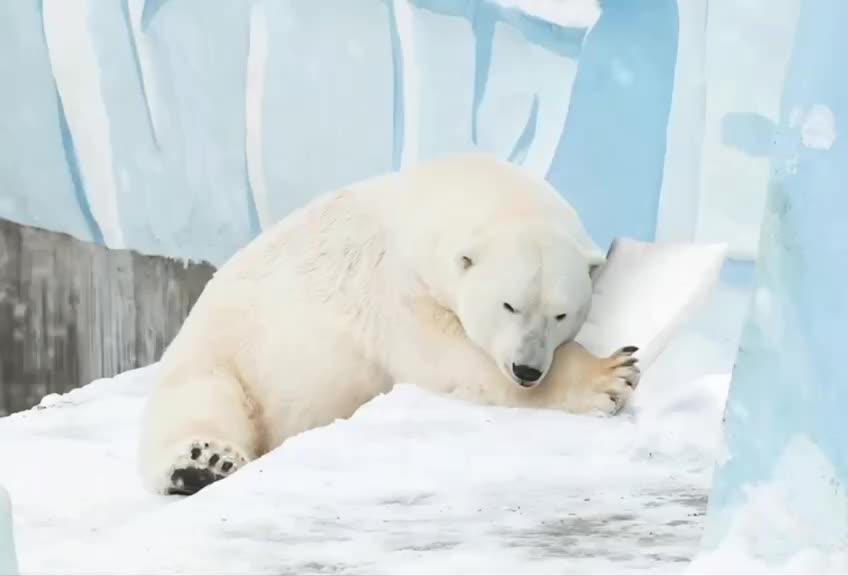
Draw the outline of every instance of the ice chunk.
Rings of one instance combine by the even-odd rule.
[[[765,480],[747,486],[745,498],[736,509],[721,511],[722,520],[729,523],[727,535],[716,548],[697,556],[687,574],[845,574],[848,569],[848,534],[845,529],[848,516],[848,493],[828,456],[802,432],[790,438],[775,464],[772,474]]]
[[[590,314],[577,339],[596,354],[606,355],[625,345],[635,345],[640,348],[636,355],[644,371],[649,367],[718,281],[727,248],[722,244],[650,243],[621,237],[611,244],[607,262],[595,278],[595,290]]]
[[[722,548],[739,539],[738,528],[744,532],[742,540],[751,556],[776,572],[782,570],[792,557],[809,553],[841,556],[841,563],[832,567],[847,573],[845,552],[848,548],[848,445],[845,440],[845,410],[848,400],[845,372],[845,328],[848,323],[848,301],[845,294],[848,266],[848,228],[843,224],[848,202],[844,184],[848,178],[848,150],[837,141],[828,151],[806,148],[796,112],[819,104],[831,110],[837,133],[845,130],[848,117],[848,81],[836,56],[848,52],[848,38],[843,31],[848,21],[848,4],[837,1],[802,2],[782,94],[772,94],[771,102],[780,101],[780,122],[769,159],[768,193],[759,245],[754,296],[736,360],[725,415],[726,456],[716,469],[704,538],[705,553]],[[751,510],[766,510],[767,527]],[[781,496],[764,500],[760,496],[770,493]]]

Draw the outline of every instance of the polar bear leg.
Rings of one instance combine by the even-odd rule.
[[[228,374],[218,371],[210,371],[184,379],[163,377],[152,392],[146,411],[141,447],[141,466],[143,478],[150,489],[161,494],[191,494],[218,480],[228,476],[257,456],[258,430],[255,408],[238,381]]]

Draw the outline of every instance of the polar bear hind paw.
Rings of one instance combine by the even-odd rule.
[[[247,459],[240,452],[229,446],[220,442],[195,440],[188,443],[185,450],[175,461],[168,475],[169,481],[167,493],[173,495],[190,495],[195,493],[216,481],[226,478],[247,463]]]

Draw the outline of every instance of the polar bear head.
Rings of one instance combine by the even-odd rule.
[[[553,355],[558,346],[576,336],[588,316],[592,294],[592,276],[596,267],[605,261],[602,254],[585,250],[565,234],[556,235],[525,230],[517,233],[502,230],[488,240],[462,251],[456,258],[458,277],[455,294],[455,312],[467,335],[477,346],[489,354],[503,373],[517,385],[528,389],[542,381],[551,366]]]

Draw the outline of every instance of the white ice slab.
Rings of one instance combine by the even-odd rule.
[[[705,244],[666,242],[658,243],[622,238],[614,241],[609,250],[607,262],[596,277],[592,311],[577,339],[596,354],[608,354],[623,346],[634,345],[640,347],[637,353],[642,369],[646,371],[718,281],[727,250],[725,244]]]

